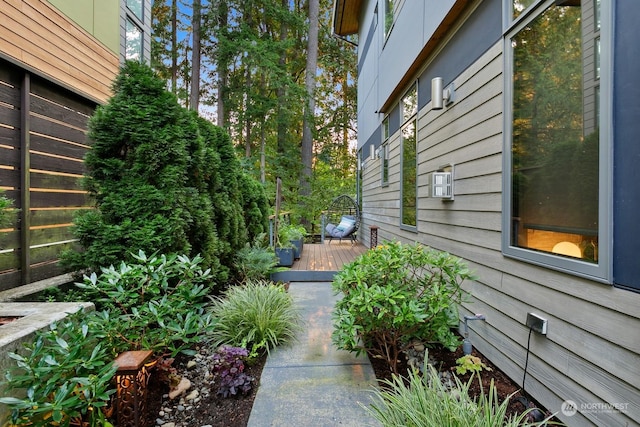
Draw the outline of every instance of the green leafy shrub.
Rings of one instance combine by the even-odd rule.
[[[492,369],[488,366],[482,362],[482,360],[478,357],[468,354],[456,360],[456,373],[459,375],[464,375],[469,372],[474,373],[479,373],[483,370],[491,371]]]
[[[12,200],[8,199],[7,197],[3,195],[3,190],[0,190],[0,228],[4,227],[4,226],[8,225],[10,216],[11,213],[9,209],[11,208],[13,204]]]
[[[89,313],[79,312],[51,325],[49,329],[36,332],[35,342],[26,344],[24,353],[10,353],[10,357],[17,362],[17,368],[7,371],[5,385],[11,390],[16,391],[16,396],[26,397],[1,397],[0,402],[9,406],[12,410],[11,421],[14,425],[47,426],[55,425],[68,426],[70,422],[86,421],[91,426],[111,426],[103,409],[107,409],[111,396],[115,391],[112,381],[116,368],[109,350],[101,341],[102,334],[100,328],[95,328],[95,324],[85,321]]]
[[[294,307],[292,299],[283,287],[266,281],[249,281],[245,285],[233,286],[228,290],[223,298],[214,298],[212,303],[211,312],[216,320],[216,326],[212,333],[214,347],[222,344],[250,349],[252,355],[262,350],[269,351],[278,345],[285,343],[294,338],[299,328],[301,319],[299,311]]]
[[[280,229],[284,237],[290,240],[296,240],[303,239],[306,234],[306,230],[303,226],[299,225],[293,225],[289,224],[287,225],[283,225]]]
[[[205,190],[209,196],[214,209],[212,216],[220,242],[220,258],[223,265],[228,266],[232,265],[236,253],[260,234],[267,231],[269,210],[268,201],[264,187],[256,180],[243,171],[241,164],[236,155],[233,143],[228,133],[221,128],[202,118],[198,118],[198,126],[200,134],[203,138],[208,168],[202,171]]]
[[[474,376],[464,385],[456,376],[453,388],[444,385],[433,367],[428,366],[426,376],[422,377],[417,371],[410,372],[407,383],[402,377],[394,376],[392,381],[385,381],[386,387],[374,389],[374,403],[366,410],[385,427],[400,426],[411,427],[434,426],[463,427],[497,427],[542,426],[547,420],[533,424],[527,422],[528,411],[516,416],[507,417],[508,404],[513,395],[509,396],[500,404],[497,391],[492,381],[488,394],[482,392],[477,400],[470,397],[468,391]]]
[[[235,265],[237,272],[239,273],[241,282],[261,280],[265,280],[278,264],[278,258],[274,253],[273,249],[266,247],[254,242],[253,246],[248,244],[237,253]]]
[[[472,277],[462,260],[445,253],[416,244],[408,245],[395,242],[385,244],[367,252],[348,265],[334,278],[333,290],[344,295],[337,303],[333,315],[334,322],[333,341],[338,348],[359,353],[365,351],[375,357],[382,357],[388,362],[393,372],[397,373],[397,361],[401,352],[416,338],[424,342],[438,342],[448,347],[457,347],[460,338],[450,329],[458,325],[457,305],[465,294],[460,285],[464,280]]]
[[[135,62],[126,62],[113,85],[113,96],[107,104],[98,107],[89,121],[89,138],[94,142],[85,159],[86,168],[85,187],[96,202],[97,211],[84,211],[75,221],[74,230],[83,248],[81,252],[69,251],[64,254],[65,264],[76,270],[88,268],[97,271],[102,266],[130,260],[130,251],[195,254],[200,253],[215,267],[215,238],[215,229],[201,222],[207,207],[190,180],[189,168],[203,169],[198,155],[202,145],[195,120],[177,101],[174,95],[166,91],[164,82],[158,78],[148,66]],[[199,229],[209,230],[210,236],[196,238]]]
[[[173,357],[180,352],[191,354],[193,345],[201,341],[202,335],[213,328],[213,319],[205,310],[211,275],[210,269],[203,271],[200,266],[203,259],[197,256],[191,259],[184,255],[156,256],[147,257],[141,250],[134,258],[138,262],[127,264],[123,262],[117,267],[103,268],[100,275],[93,273],[76,285],[86,291],[98,305],[99,311],[95,313],[96,320],[104,329],[104,340],[115,355],[123,351],[146,349],[160,351],[168,350]]]
[[[245,348],[226,346],[222,346],[213,354],[214,368],[214,381],[217,386],[217,390],[216,394],[224,397],[235,396],[240,394],[244,395],[251,390],[254,378],[244,372],[244,360],[249,356],[248,352]]]
[[[267,196],[265,188],[260,182],[246,172],[241,175],[241,188],[243,204],[242,210],[244,214],[245,222],[248,235],[247,236],[248,241],[253,241],[262,234],[268,232],[268,220],[270,212],[269,202]]]

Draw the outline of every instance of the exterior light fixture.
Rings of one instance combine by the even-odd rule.
[[[439,110],[443,109],[445,105],[449,106],[448,105],[454,102],[455,94],[455,88],[453,83],[444,88],[443,77],[434,77],[431,82],[431,110]]]
[[[117,420],[118,427],[145,427],[149,425],[146,412],[147,384],[149,376],[149,369],[155,363],[146,363],[153,351],[129,351],[121,353],[113,362],[117,366],[116,377],[117,392],[115,405]]]
[[[445,201],[453,201],[454,199],[453,183],[454,165],[449,163],[448,165],[442,166],[438,171],[431,173],[431,197],[435,198],[439,198]]]

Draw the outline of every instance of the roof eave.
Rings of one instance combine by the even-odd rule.
[[[362,4],[362,0],[335,0],[334,5],[334,21],[333,25],[334,33],[341,36],[345,36],[358,33],[359,27],[359,23],[358,21]]]

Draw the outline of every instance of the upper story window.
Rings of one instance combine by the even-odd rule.
[[[594,64],[597,60],[594,25],[585,25],[585,20],[595,20],[593,10],[596,1],[575,0],[557,1],[525,1],[511,0],[514,14],[528,7],[532,8],[529,14],[510,28],[505,40],[506,67],[511,78],[506,89],[510,103],[505,130],[508,144],[505,173],[505,203],[510,207],[506,210],[504,253],[584,275],[606,278],[608,260],[607,229],[606,180],[601,177],[609,161],[600,146],[609,142],[593,112],[599,109],[599,81]]]
[[[384,31],[385,41],[390,33],[394,20],[394,9],[393,5],[395,0],[384,0],[384,18],[385,16],[384,25]]]
[[[124,56],[126,60],[131,60],[142,61],[144,57],[144,15],[143,0],[126,0],[124,11],[125,28],[124,41]]]
[[[144,21],[143,16],[143,11],[142,0],[126,0],[126,5],[130,12],[134,14],[140,21]]]
[[[128,60],[133,60],[138,61],[142,60],[143,56],[143,33],[141,29],[132,20],[128,19],[126,21],[125,48],[125,58]]]

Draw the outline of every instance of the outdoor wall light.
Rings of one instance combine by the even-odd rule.
[[[431,172],[431,197],[435,198],[439,198],[445,201],[453,201],[454,199],[453,179],[454,165],[453,164],[449,164],[443,166],[435,172]]]
[[[445,105],[449,105],[454,101],[455,91],[454,84],[452,83],[445,88],[444,89],[443,77],[434,77],[431,82],[431,92],[432,98],[431,103],[431,110],[439,110],[443,109]]]

